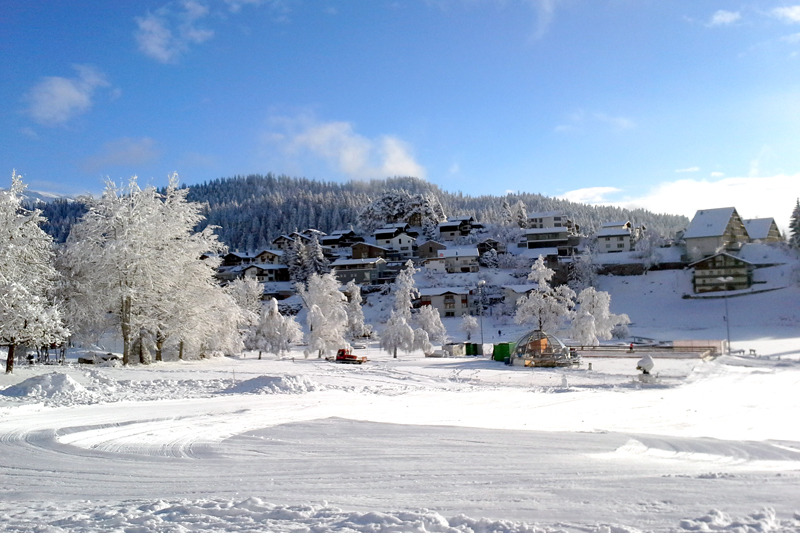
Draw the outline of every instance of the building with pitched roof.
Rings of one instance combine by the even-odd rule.
[[[683,234],[688,260],[693,261],[711,256],[722,251],[734,252],[739,250],[743,244],[749,241],[749,235],[742,219],[734,207],[698,210],[687,229]]]

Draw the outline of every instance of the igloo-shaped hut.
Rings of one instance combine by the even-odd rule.
[[[517,341],[511,358],[512,364],[524,364],[524,366],[549,367],[557,367],[578,365],[580,361],[580,355],[566,346],[559,338],[540,330],[533,330],[520,337]]]

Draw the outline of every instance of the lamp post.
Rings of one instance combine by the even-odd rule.
[[[725,316],[727,339],[727,355],[730,355],[731,351],[730,321],[729,318],[728,297],[726,293],[723,297],[725,308]],[[726,277],[722,277],[716,278],[721,282],[726,284],[730,282],[734,279],[731,275]],[[727,293],[727,284],[725,290]]]
[[[482,318],[483,314],[483,287],[486,283],[485,280],[480,280],[478,283],[479,302],[480,310],[479,321],[480,319],[481,339],[481,352],[482,354],[484,339]]]

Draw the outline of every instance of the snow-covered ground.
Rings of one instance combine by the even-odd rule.
[[[677,531],[800,531],[800,357],[800,289],[792,284],[777,291],[728,298],[733,349],[755,349],[759,356],[725,356],[712,360],[655,358],[654,382],[641,382],[634,365],[645,348],[626,358],[586,358],[579,369],[531,369],[506,366],[479,356],[439,359],[401,353],[397,360],[373,346],[356,352],[371,359],[364,365],[341,365],[303,357],[300,348],[285,358],[246,356],[125,368],[106,366],[20,366],[0,380],[0,529],[8,531],[294,531],[590,532]],[[631,333],[663,340],[726,338],[724,300],[682,299],[689,290],[685,272],[653,272],[637,278],[601,278],[599,288],[612,291],[612,311],[632,316]],[[484,317],[486,339],[512,340],[522,330],[499,316]],[[456,320],[446,321],[453,337],[459,338]],[[777,281],[790,274],[772,273]]]

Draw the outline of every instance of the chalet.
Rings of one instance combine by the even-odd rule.
[[[687,229],[683,234],[687,255],[687,260],[693,261],[716,254],[721,251],[738,251],[749,239],[746,227],[738,213],[734,207],[698,210]]]
[[[446,269],[445,258],[434,257],[423,260],[423,265],[425,268],[435,272],[446,273],[447,271]]]
[[[287,251],[294,245],[295,239],[288,235],[284,234],[272,240],[272,245],[276,248],[283,251]]]
[[[417,250],[417,254],[420,259],[425,259],[434,258],[438,257],[438,252],[447,248],[446,245],[436,241],[430,240],[418,245]]]
[[[444,260],[445,268],[446,272],[450,273],[471,272],[479,272],[479,266],[478,261],[479,255],[476,248],[471,249],[444,249],[438,251],[438,258]]]
[[[293,282],[286,281],[284,282],[268,282],[262,283],[263,291],[262,300],[274,299],[279,300],[287,299],[295,294],[295,286]]]
[[[626,223],[618,226],[615,222],[613,226],[604,224],[601,228],[595,235],[597,246],[597,251],[602,253],[615,252],[625,252],[633,250],[633,241],[630,223]]]
[[[364,242],[364,238],[358,235],[352,230],[336,230],[329,235],[323,236],[319,238],[319,241],[322,246],[326,246],[334,250],[350,247],[355,243]]]
[[[255,255],[247,252],[230,252],[222,256],[220,266],[223,267],[230,267],[248,264],[256,262]]]
[[[495,250],[498,254],[502,254],[507,252],[507,248],[505,243],[496,240],[491,238],[489,238],[477,244],[477,249],[480,255],[482,255],[491,249]]]
[[[470,216],[463,216],[461,217],[452,217],[438,225],[440,240],[451,241],[459,237],[467,236],[475,229],[483,228],[482,224],[476,223],[474,217]]]
[[[503,288],[504,302],[507,307],[511,309],[515,309],[517,304],[518,299],[534,290],[538,286],[535,284],[518,284],[516,285],[504,285],[500,287]]]
[[[254,264],[248,265],[241,269],[241,277],[254,279],[259,282],[286,282],[290,281],[288,266],[280,264],[263,263],[261,264]]]
[[[331,263],[331,267],[335,269],[335,274],[340,283],[345,284],[352,280],[359,284],[373,284],[378,283],[386,268],[386,261],[382,258],[378,257],[376,258],[354,259],[341,259]]]
[[[390,249],[386,247],[376,245],[364,242],[359,242],[352,245],[352,259],[376,258],[380,257],[385,259]]]
[[[783,240],[780,231],[773,218],[759,218],[757,219],[747,219],[743,220],[746,230],[751,242],[769,243],[770,242],[782,242]]]
[[[389,255],[397,257],[401,259],[407,259],[415,256],[416,246],[416,239],[404,230],[398,227],[395,228],[387,227],[376,230],[373,234],[377,244],[387,248],[391,251]]]
[[[275,250],[265,249],[256,252],[254,256],[254,263],[274,264],[281,264],[284,259],[284,252],[281,250]]]
[[[572,221],[567,218],[561,211],[551,211],[547,212],[528,213],[527,227],[531,229],[560,228],[572,228]]]
[[[700,293],[719,291],[738,290],[750,288],[752,284],[754,264],[724,252],[710,256],[693,263],[688,266],[694,269],[693,280],[694,293]]]
[[[427,288],[419,289],[419,296],[415,303],[416,308],[425,305],[429,305],[437,309],[442,317],[458,317],[464,314],[474,314],[476,305],[472,297],[472,291],[465,287],[440,287],[436,288]]]

